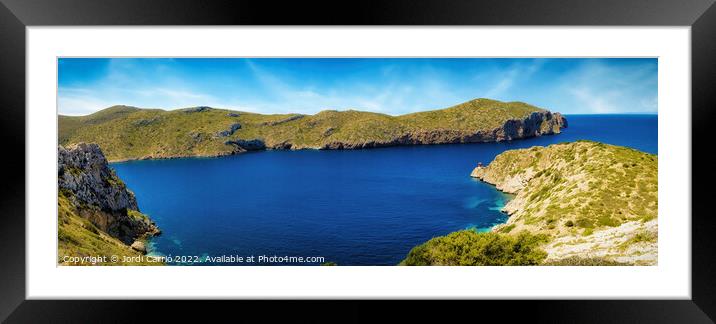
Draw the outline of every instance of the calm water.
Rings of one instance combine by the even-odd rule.
[[[116,163],[112,165],[119,175],[136,194],[141,210],[151,216],[164,232],[149,244],[154,254],[202,256],[238,255],[245,256],[318,256],[341,265],[393,265],[402,260],[411,248],[434,237],[467,228],[486,229],[507,219],[499,210],[509,198],[490,186],[468,177],[477,162],[489,163],[496,155],[506,150],[584,139],[632,147],[646,152],[657,153],[657,117],[638,115],[582,115],[568,116],[569,128],[559,135],[502,143],[400,147],[350,151],[266,151],[221,158],[196,158]]]

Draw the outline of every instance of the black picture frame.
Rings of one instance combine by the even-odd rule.
[[[708,168],[711,131],[710,123],[716,109],[716,7],[713,0],[668,1],[664,0],[551,0],[531,1],[509,0],[482,2],[463,0],[393,1],[389,2],[283,1],[120,0],[0,0],[0,93],[4,165],[3,183],[0,187],[0,269],[0,318],[9,322],[86,321],[90,322],[187,319],[184,310],[191,309],[193,314],[222,316],[244,310],[250,312],[236,316],[269,316],[273,319],[284,317],[300,322],[306,321],[372,319],[392,314],[397,318],[417,314],[424,319],[431,317],[448,318],[465,313],[498,312],[509,318],[536,321],[588,323],[594,322],[711,323],[716,316],[716,257],[716,240],[711,237],[716,228],[708,202],[715,176]],[[524,25],[655,26],[691,26],[691,70],[692,104],[690,112],[685,106],[683,113],[691,115],[692,131],[691,156],[692,170],[691,189],[692,205],[692,292],[690,300],[499,301],[460,301],[428,306],[396,304],[386,305],[368,301],[333,301],[328,305],[317,305],[315,301],[297,301],[267,306],[264,301],[245,301],[239,306],[234,301],[211,302],[174,301],[50,301],[26,300],[25,253],[25,178],[32,170],[26,168],[25,149],[25,57],[26,26],[84,26],[89,25]],[[307,312],[317,315],[301,320],[295,316]],[[261,306],[273,309],[251,314]],[[340,319],[327,314],[334,312],[342,313]]]

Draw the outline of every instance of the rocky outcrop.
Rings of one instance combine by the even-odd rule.
[[[58,185],[60,193],[68,199],[73,206],[77,208],[79,215],[88,220],[99,229],[127,244],[146,236],[155,235],[160,232],[155,224],[145,215],[140,213],[135,196],[108,166],[107,161],[98,145],[81,143],[66,148],[58,146]]]
[[[584,258],[602,258],[628,264],[640,264],[647,265],[656,264],[658,257],[658,245],[656,241],[658,233],[657,218],[646,222],[635,221],[627,222],[616,227],[599,230],[588,236],[576,235],[567,235],[558,237],[543,247],[548,256],[546,262],[561,260],[573,257]]]
[[[274,126],[286,123],[306,117],[304,116],[306,115],[297,114],[299,115],[294,115],[280,120],[274,121],[270,121],[262,123],[262,125],[267,126]]]
[[[258,139],[246,140],[239,139],[237,140],[225,141],[225,145],[232,145],[241,150],[242,151],[257,151],[266,149],[266,144],[262,140]]]
[[[567,128],[568,124],[566,119],[559,113],[554,113],[545,110],[531,113],[529,116],[522,120],[514,119],[508,120],[503,127],[493,131],[495,141],[500,141],[545,135],[560,133],[561,129]]]
[[[230,125],[229,129],[217,133],[216,136],[219,137],[227,137],[232,135],[238,130],[242,127],[240,123],[235,123],[231,125]]]
[[[183,109],[183,112],[186,113],[193,113],[204,112],[212,110],[212,108],[207,106],[197,106],[199,107],[195,107]]]
[[[148,126],[157,123],[161,121],[161,118],[156,116],[148,119],[140,119],[132,123],[135,126],[143,127],[144,126]]]
[[[140,241],[136,241],[132,243],[130,247],[134,250],[144,254],[146,254],[147,250],[145,245],[144,242]]]
[[[136,210],[138,209],[136,200],[134,196],[108,166],[107,162],[98,145],[81,143],[64,149],[61,145],[58,149],[58,187],[72,192],[74,200],[77,204],[81,203],[98,207],[102,210],[115,211],[131,209]]]
[[[278,150],[289,150],[293,148],[293,146],[291,143],[287,142],[282,142],[274,144],[271,147],[271,149]]]

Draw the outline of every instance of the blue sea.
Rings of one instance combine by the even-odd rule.
[[[561,134],[501,143],[413,146],[341,151],[265,151],[218,158],[194,158],[122,162],[111,165],[136,195],[141,210],[154,220],[164,233],[150,240],[151,254],[172,256],[171,264],[192,265],[316,265],[322,262],[297,262],[299,257],[344,265],[394,265],[400,262],[413,247],[434,237],[469,228],[485,230],[507,219],[500,209],[511,198],[489,185],[473,179],[469,175],[478,162],[489,163],[500,153],[506,150],[585,139],[630,147],[646,152],[657,153],[657,115],[572,115],[567,117],[569,125]],[[207,256],[217,258],[226,255],[225,262],[204,262]]]

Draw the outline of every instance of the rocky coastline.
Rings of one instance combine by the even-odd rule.
[[[171,159],[197,157],[220,157],[234,155],[252,151],[277,150],[352,150],[399,146],[420,145],[463,144],[486,143],[516,140],[547,135],[559,134],[564,129],[568,127],[568,121],[563,115],[545,110],[530,113],[527,117],[520,119],[509,119],[501,126],[488,131],[479,130],[475,131],[444,129],[413,131],[406,132],[386,140],[348,141],[330,141],[318,146],[293,144],[289,141],[275,142],[271,141],[267,142],[260,138],[228,140],[223,142],[230,150],[209,153],[173,154],[165,154],[147,155],[135,158],[128,158],[109,160],[113,163],[137,160]]]
[[[203,106],[176,110],[144,109],[125,106],[113,106],[86,116],[59,116],[59,143],[66,146],[78,143],[97,143],[111,162],[137,160],[191,157],[214,157],[239,154],[252,151],[275,150],[342,150],[365,149],[393,146],[499,142],[560,133],[568,124],[566,118],[559,113],[521,102],[505,102],[480,98],[442,109],[430,110],[395,116],[359,110],[324,110],[312,115],[294,114],[261,114],[228,110]]]
[[[497,156],[493,162],[486,166],[477,166],[469,176],[493,185],[500,191],[515,195],[501,210],[510,216],[506,223],[493,226],[492,233],[517,233],[521,231],[546,234],[551,238],[543,247],[547,254],[546,263],[575,258],[598,258],[619,263],[637,265],[657,265],[657,177],[656,156],[627,148],[588,141],[579,141],[544,147],[507,151]]]
[[[525,119],[509,119],[501,126],[488,131],[479,130],[474,132],[459,130],[443,129],[423,131],[408,132],[387,141],[372,141],[351,143],[341,142],[331,142],[318,148],[324,150],[357,149],[409,145],[461,144],[466,143],[482,143],[507,141],[547,135],[559,134],[563,128],[567,128],[568,124],[567,119],[559,113],[554,113],[545,110],[531,113]]]
[[[76,216],[89,222],[89,224],[84,223],[81,227],[96,235],[108,236],[139,253],[146,254],[147,250],[144,241],[151,236],[159,235],[161,231],[149,217],[143,214],[139,210],[135,196],[108,166],[108,162],[97,144],[80,143],[66,147],[58,146],[58,185],[60,205],[66,212],[65,219],[61,220],[60,235],[67,234],[62,232],[64,224],[72,224],[72,218]],[[68,240],[68,244],[83,244],[88,242],[76,242]],[[103,240],[110,244],[115,244],[114,240]]]

